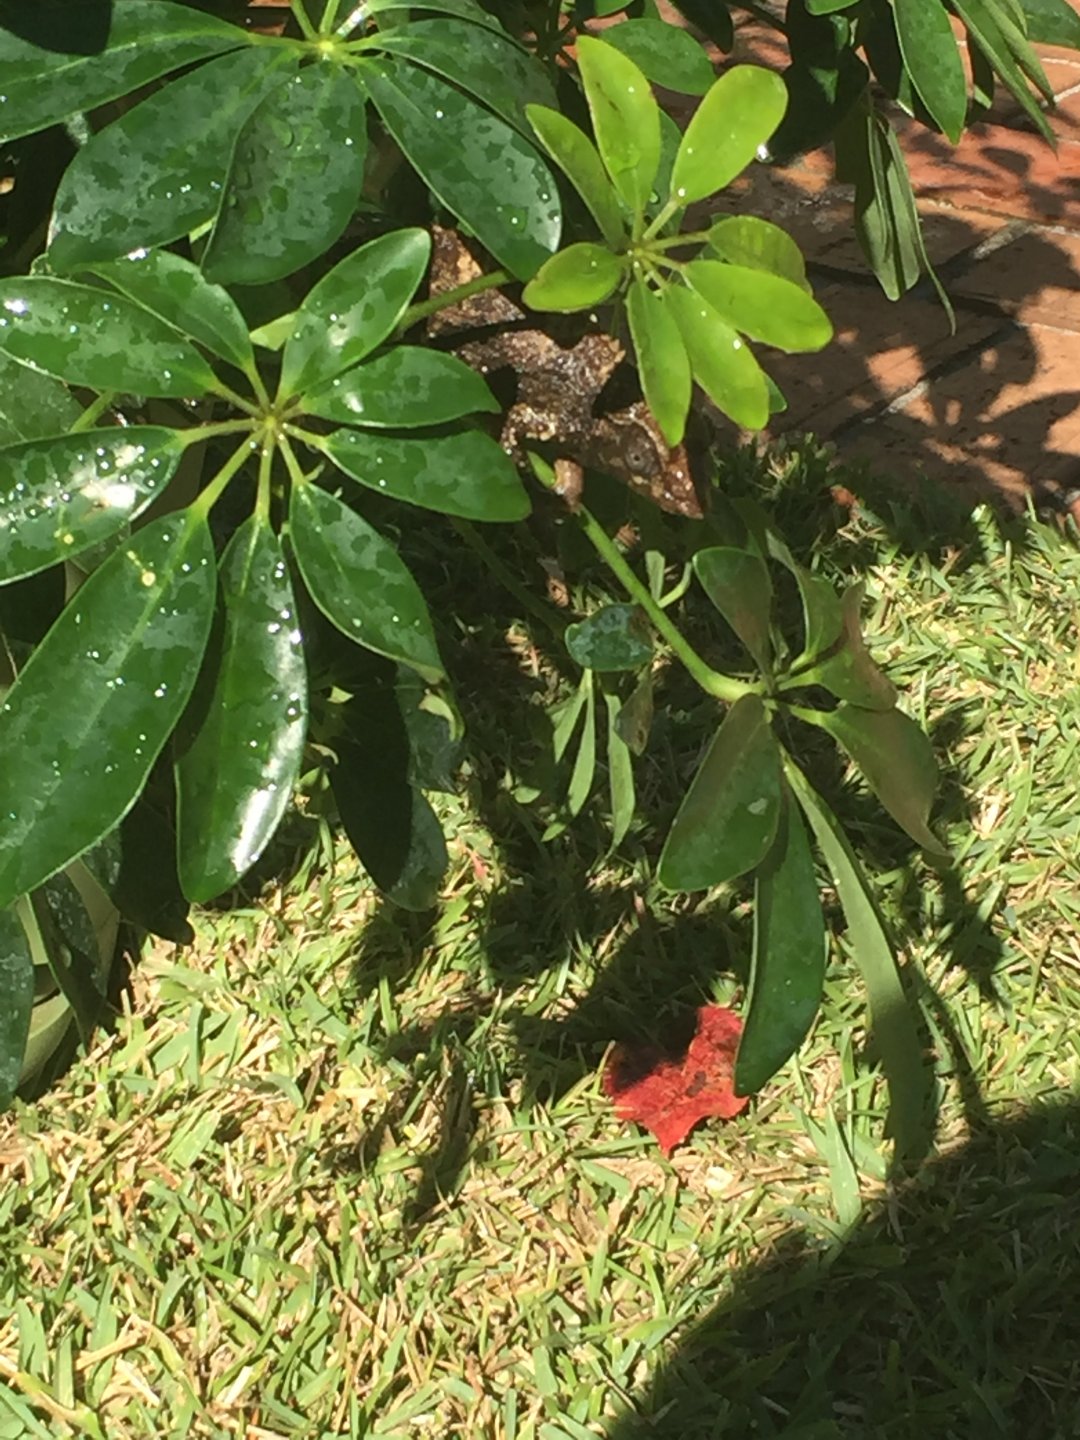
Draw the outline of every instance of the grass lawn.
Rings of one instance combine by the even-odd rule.
[[[698,1437],[1080,1437],[1080,926],[1080,645],[1080,554],[1072,540],[1035,522],[1002,527],[983,511],[939,542],[912,510],[837,516],[799,488],[812,463],[797,458],[773,477],[777,506],[827,573],[867,577],[870,643],[934,738],[944,773],[935,823],[958,857],[954,871],[929,869],[883,814],[823,750],[814,771],[858,841],[902,950],[938,1084],[938,1154],[910,1182],[889,1182],[883,1127],[887,1099],[864,1033],[865,1005],[835,903],[828,1001],[805,1049],[737,1120],[701,1125],[667,1163],[649,1134],[615,1120],[599,1079],[611,1042],[661,1034],[697,1003],[740,1001],[752,924],[745,893],[666,897],[652,880],[659,838],[716,716],[675,677],[638,776],[640,815],[618,854],[608,857],[600,803],[552,841],[520,797],[539,709],[500,700],[501,675],[518,700],[554,681],[520,626],[492,629],[502,598],[480,595],[460,637],[461,691],[473,741],[460,794],[440,797],[452,862],[439,911],[411,916],[382,902],[325,823],[301,816],[262,892],[198,914],[193,948],[148,947],[115,1028],[44,1097],[0,1120],[0,1437],[467,1437],[471,1440],[694,1440]]]

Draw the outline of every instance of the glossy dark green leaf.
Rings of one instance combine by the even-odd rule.
[[[155,520],[123,544],[89,577],[21,671],[0,712],[0,813],[5,819],[0,845],[0,907],[37,886],[111,830],[132,804],[190,695],[213,619],[214,551],[205,519],[189,511]]]
[[[709,230],[707,243],[710,249],[722,259],[734,265],[765,271],[785,279],[803,289],[807,288],[804,258],[796,242],[779,226],[755,216],[733,214],[714,221]]]
[[[929,739],[916,721],[894,708],[887,711],[875,711],[844,703],[817,721],[842,747],[856,764],[887,811],[920,846],[941,857],[949,853],[929,828],[927,823],[937,786],[938,774],[936,759]]]
[[[516,128],[525,128],[525,104],[557,105],[554,91],[540,63],[499,33],[473,24],[448,20],[415,20],[402,28],[384,31],[379,36],[380,49],[413,60],[466,90]]]
[[[190,945],[195,939],[194,931],[188,919],[190,906],[181,889],[177,866],[176,830],[173,819],[150,801],[144,792],[124,818],[115,836],[116,875],[109,879],[108,891],[124,917],[132,925],[179,945]],[[99,846],[82,858],[88,862]],[[106,846],[112,837],[106,837]]]
[[[497,16],[490,14],[475,0],[424,0],[423,4],[414,8],[467,20],[477,25],[484,26],[504,36],[503,28]],[[367,0],[362,7],[362,18],[380,13],[401,11],[401,0]]]
[[[572,818],[580,813],[589,797],[595,776],[596,762],[596,739],[595,688],[592,670],[585,670],[582,685],[584,693],[584,721],[578,747],[567,790],[567,811]]]
[[[0,350],[0,447],[65,433],[82,412],[81,407],[63,383],[43,374]]]
[[[220,562],[219,581],[224,608],[224,630],[211,672],[203,674],[188,719],[194,733],[183,735],[176,770],[178,800],[177,833],[180,881],[187,898],[203,903],[231,888],[260,856],[290,802],[306,739],[307,687],[301,632],[297,627],[294,595],[280,542],[265,519],[254,514],[236,531]]]
[[[301,402],[306,412],[343,423],[365,426],[415,428],[441,424],[478,412],[496,413],[500,407],[483,377],[454,355],[421,347],[400,345],[350,370],[317,389],[304,394]]]
[[[0,451],[0,585],[76,556],[119,532],[161,492],[175,470],[183,451],[182,433],[158,427],[136,426],[108,428],[29,442]]]
[[[39,276],[0,280],[0,350],[68,383],[100,390],[124,390],[157,397],[191,397],[203,395],[214,383],[213,371],[201,354],[172,328],[124,296],[54,278]]]
[[[617,694],[605,691],[604,696],[608,719],[607,742],[607,754],[612,834],[610,850],[616,850],[625,838],[633,818],[635,806],[635,790],[631,752],[620,732],[619,719],[623,704]]]
[[[810,14],[817,16],[826,16],[852,7],[858,0],[806,0],[807,8]]]
[[[1027,21],[1027,39],[1034,44],[1055,45],[1080,50],[1080,16],[1067,0],[1021,0],[1021,5]]]
[[[758,66],[740,65],[728,70],[714,83],[696,111],[683,136],[671,176],[671,196],[686,205],[716,193],[732,182],[758,154],[783,118],[788,96],[781,77]]]
[[[826,313],[805,289],[789,280],[762,270],[707,259],[691,261],[684,266],[684,275],[695,291],[706,299],[731,327],[753,339],[792,353],[819,350],[832,339],[833,329]]]
[[[425,680],[438,681],[444,675],[426,603],[419,589],[392,544],[340,500],[310,483],[292,488],[289,517],[289,537],[305,583],[315,603],[333,624],[358,644],[415,669]]]
[[[941,0],[905,0],[891,7],[905,67],[915,88],[931,116],[955,145],[963,133],[967,112],[967,85],[959,49],[950,24],[949,13]]]
[[[246,323],[234,300],[223,288],[209,282],[198,268],[188,260],[164,250],[135,250],[120,260],[94,263],[86,268],[217,355],[241,369],[253,362],[253,352]]]
[[[631,212],[642,212],[651,197],[660,161],[660,113],[645,75],[631,59],[603,41],[582,35],[577,42],[578,65],[590,112],[597,147],[615,188]]]
[[[972,39],[990,62],[997,75],[1024,110],[1044,138],[1054,144],[1053,134],[1045,115],[1037,103],[1025,80],[1023,67],[1018,63],[1012,46],[1002,27],[1002,14],[983,0],[957,0],[954,9]]]
[[[861,631],[860,612],[865,589],[862,581],[846,590],[840,602],[841,628],[840,642],[824,658],[798,673],[800,684],[820,684],[838,698],[869,709],[884,711],[892,709],[897,699],[896,689],[868,654]],[[815,603],[820,611],[822,625],[831,628],[835,611],[820,593]]]
[[[653,653],[652,637],[645,615],[635,604],[607,604],[583,620],[569,626],[564,634],[567,650],[576,663],[586,668],[606,672],[637,669],[651,661]]]
[[[674,7],[697,29],[714,41],[720,51],[727,55],[734,45],[734,30],[730,12],[722,0],[674,0]]]
[[[579,127],[558,111],[538,105],[529,105],[526,110],[528,120],[543,147],[564,172],[593,216],[605,242],[615,250],[625,243],[625,224],[617,195],[594,144]]]
[[[364,64],[363,81],[389,132],[432,192],[512,274],[523,280],[530,278],[559,243],[562,211],[554,178],[537,151],[514,128],[432,74],[393,58]]]
[[[480,431],[468,430],[445,436],[410,439],[342,429],[321,441],[321,448],[341,470],[363,484],[383,494],[430,510],[478,521],[518,521],[530,513],[530,502],[515,466],[497,441]]]
[[[837,818],[793,763],[785,766],[786,776],[807,818],[833,878],[847,922],[851,956],[864,980],[869,1002],[873,1039],[881,1059],[891,1095],[887,1128],[894,1140],[898,1159],[913,1161],[921,1157],[930,1145],[933,1068],[925,1062],[911,1006],[904,991],[892,942],[868,881]]]
[[[28,937],[21,918],[29,903],[25,900],[14,908],[0,909],[0,1111],[6,1110],[11,1104],[21,1075],[34,998],[34,962]]]
[[[639,756],[645,752],[652,724],[654,706],[652,673],[647,669],[621,708],[614,722],[619,735],[633,754]]]
[[[282,397],[320,387],[347,370],[374,350],[394,329],[419,286],[430,258],[431,240],[426,231],[416,228],[393,231],[357,248],[314,285],[295,314],[295,323],[284,350],[280,391]]]
[[[285,78],[260,99],[237,136],[218,216],[202,262],[208,280],[229,284],[260,285],[290,275],[323,254],[342,234],[356,207],[362,185],[367,143],[364,94],[353,77],[327,60]]]
[[[678,325],[660,295],[652,290],[642,279],[636,278],[630,285],[627,295],[627,315],[641,382],[646,400],[668,444],[673,447],[682,442],[692,394],[692,378],[689,358]]]
[[[678,327],[689,357],[694,378],[719,409],[737,423],[749,429],[761,429],[767,422],[769,414],[769,396],[763,373],[748,346],[706,300],[685,286],[673,283],[663,292],[664,300]]]
[[[826,962],[826,933],[814,864],[806,832],[790,789],[784,784],[776,840],[756,874],[752,967],[742,1033],[736,1059],[734,1087],[737,1094],[751,1094],[759,1090],[800,1047],[821,1004]]]
[[[396,777],[388,778],[382,757],[353,743],[337,743],[338,763],[331,771],[330,780],[343,828],[357,855],[374,882],[395,903],[410,911],[423,911],[435,906],[449,861],[440,824],[424,794]]]
[[[79,45],[80,35],[92,18],[87,0],[72,0],[64,7],[40,5],[43,45],[0,28],[0,71],[3,92],[0,96],[0,140],[8,140],[40,129],[134,91],[164,73],[248,42],[243,31],[211,16],[164,0],[126,0],[112,8],[104,49],[90,35],[85,51]]]
[[[566,312],[588,309],[608,299],[618,286],[625,272],[625,261],[605,247],[587,241],[570,246],[548,259],[525,288],[523,295],[524,302],[533,309]]]
[[[715,73],[702,45],[687,31],[662,20],[648,19],[631,19],[602,32],[604,41],[632,59],[646,77],[654,83],[683,94],[704,95],[715,79]]]
[[[780,755],[764,705],[758,696],[746,695],[732,705],[697,770],[665,841],[657,875],[667,889],[682,891],[702,890],[727,882],[755,868],[765,857],[776,835],[780,805]]]
[[[758,555],[732,547],[710,547],[696,552],[692,561],[695,574],[707,595],[749,651],[759,668],[768,672],[772,659],[770,625],[773,590],[767,566]]]
[[[55,202],[49,260],[57,271],[73,270],[92,261],[118,258],[134,249],[169,243],[214,217],[218,211],[235,134],[265,91],[277,81],[284,67],[296,68],[290,51],[262,45],[221,56],[154,93],[91,138],[78,152],[62,179]]]

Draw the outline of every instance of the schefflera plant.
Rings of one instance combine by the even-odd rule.
[[[752,65],[733,66],[711,85],[681,137],[664,120],[645,75],[628,55],[599,39],[584,36],[576,43],[581,77],[596,143],[563,114],[533,103],[526,113],[541,144],[566,174],[599,228],[601,240],[572,243],[546,261],[524,289],[524,301],[538,310],[584,311],[617,297],[623,302],[644,395],[669,445],[683,440],[695,380],[721,412],[747,429],[761,429],[784,402],[747,344],[751,340],[792,353],[817,351],[832,339],[832,323],[810,292],[799,247],[781,228],[752,216],[721,217],[706,230],[680,231],[686,208],[727,187],[759,155],[784,116],[788,93],[779,75]]]
[[[204,901],[230,888],[261,854],[291,797],[308,731],[308,682],[297,616],[298,582],[333,627],[435,688],[445,676],[426,602],[392,542],[337,491],[352,482],[404,503],[471,520],[519,520],[531,507],[516,470],[497,442],[460,418],[498,407],[483,379],[453,356],[392,341],[428,267],[431,239],[423,229],[403,229],[363,244],[316,283],[291,318],[274,393],[267,387],[247,325],[231,296],[190,262],[156,249],[88,265],[78,280],[42,274],[0,282],[0,356],[19,382],[35,386],[35,406],[73,404],[64,384],[99,390],[100,398],[54,433],[5,447],[0,495],[0,583],[9,583],[83,555],[91,571],[19,672],[0,710],[0,911],[101,841],[128,811],[175,730],[179,879],[189,900]],[[174,424],[99,425],[116,391],[187,402],[224,401],[230,418]],[[235,447],[190,504],[131,531],[131,523],[162,494],[183,459],[208,442]],[[252,507],[217,558],[209,516],[243,470],[254,478]]]

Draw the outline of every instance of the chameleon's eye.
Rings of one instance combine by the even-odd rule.
[[[625,433],[621,440],[621,451],[624,464],[631,473],[645,477],[653,477],[659,469],[659,460],[654,443],[649,435],[635,425]]]

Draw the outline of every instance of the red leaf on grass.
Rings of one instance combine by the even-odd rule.
[[[655,1135],[663,1152],[667,1157],[701,1119],[714,1117],[731,1118],[745,1108],[749,1098],[734,1095],[732,1082],[735,1057],[742,1026],[737,1014],[724,1007],[708,1005],[698,1008],[696,1032],[682,1060],[666,1059],[658,1050],[617,1046],[612,1053],[603,1080],[605,1092],[613,1100],[617,1117],[642,1123]]]

